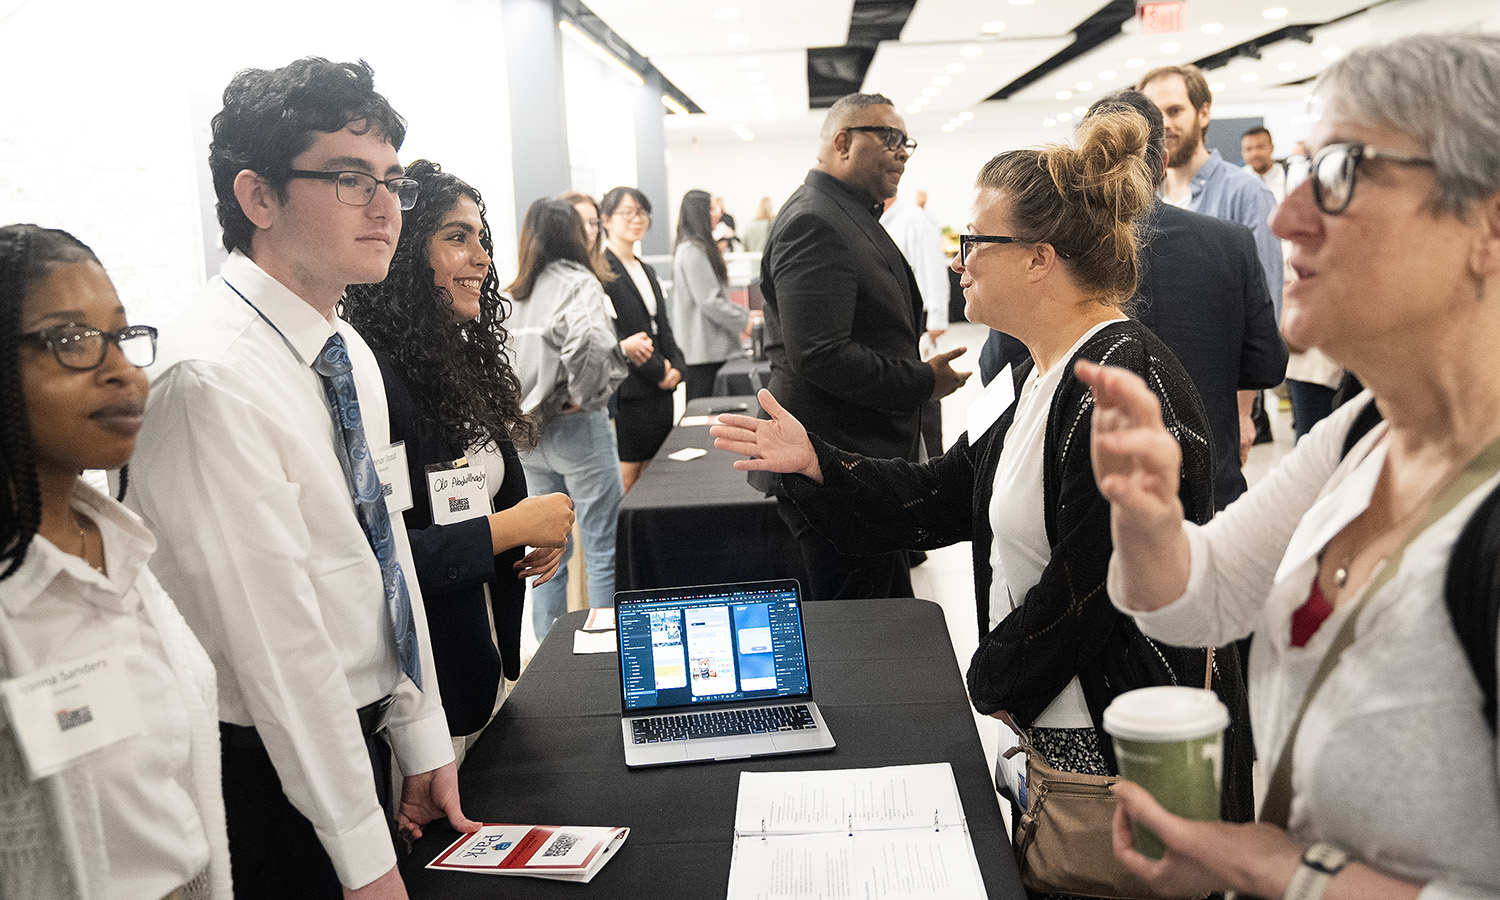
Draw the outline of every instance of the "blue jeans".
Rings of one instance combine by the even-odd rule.
[[[561,413],[546,424],[537,448],[520,455],[530,495],[535,496],[555,492],[567,493],[574,502],[587,570],[589,606],[612,607],[615,588],[615,562],[618,513],[624,494],[614,435],[606,411]],[[568,563],[574,550],[570,541],[555,575],[548,583],[532,589],[532,613],[536,637],[541,641],[559,616],[567,611]]]

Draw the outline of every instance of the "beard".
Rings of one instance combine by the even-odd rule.
[[[1170,149],[1169,168],[1179,168],[1189,165],[1203,141],[1203,130],[1195,124],[1179,138],[1179,146]]]

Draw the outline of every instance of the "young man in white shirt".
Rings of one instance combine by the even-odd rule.
[[[210,159],[228,259],[196,305],[163,329],[145,425],[133,464],[129,498],[161,540],[153,566],[218,667],[224,783],[236,897],[404,898],[381,784],[388,785],[391,750],[405,774],[397,822],[408,837],[441,815],[461,830],[474,827],[460,812],[453,759],[404,526],[392,526],[365,456],[389,444],[387,412],[378,368],[368,346],[334,312],[346,284],[383,281],[400,232],[402,193],[413,193],[397,157],[406,124],[374,88],[369,66],[305,58],[275,71],[245,70],[232,79],[214,123]],[[342,339],[353,377],[330,370],[329,353]]]

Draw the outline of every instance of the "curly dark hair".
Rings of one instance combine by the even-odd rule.
[[[40,525],[40,490],[21,380],[19,352],[23,302],[29,286],[45,277],[59,264],[99,260],[92,250],[68,232],[26,224],[0,226],[0,424],[0,514],[0,580],[7,578],[19,568]]]
[[[335,63],[323,58],[306,57],[275,70],[247,69],[237,72],[223,92],[223,108],[213,117],[209,161],[225,249],[249,253],[255,228],[241,208],[234,192],[234,181],[241,170],[252,170],[276,186],[279,198],[285,202],[285,189],[292,160],[311,146],[317,133],[335,133],[356,122],[363,122],[357,133],[375,132],[399,150],[405,138],[406,122],[383,96],[373,89],[373,69],[362,60],[355,63]]]
[[[481,287],[479,317],[464,323],[454,322],[451,297],[445,287],[437,285],[429,259],[430,241],[462,197],[467,196],[478,206],[482,224],[480,244],[493,260],[493,244],[482,197],[476,189],[427,160],[414,161],[405,174],[421,183],[417,205],[404,213],[399,241],[386,280],[377,284],[349,285],[340,311],[372,347],[386,355],[399,370],[418,405],[454,442],[470,448],[509,440],[524,448],[534,447],[539,432],[536,423],[521,411],[521,384],[506,359],[508,335],[502,323],[509,313],[492,264]]]

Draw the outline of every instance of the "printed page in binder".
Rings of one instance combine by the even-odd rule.
[[[742,772],[736,818],[735,847],[729,882],[728,900],[800,900],[848,898],[937,898],[961,900],[986,897],[949,764],[796,772]]]

